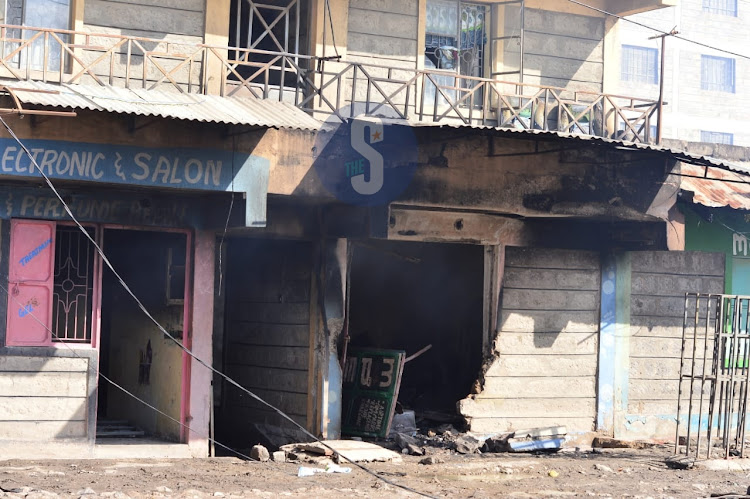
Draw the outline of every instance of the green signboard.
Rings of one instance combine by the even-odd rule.
[[[387,437],[398,396],[406,352],[400,351],[373,349],[351,349],[347,357],[343,375],[343,400],[342,433],[346,435],[369,437]]]

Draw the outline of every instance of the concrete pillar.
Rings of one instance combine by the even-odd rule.
[[[319,264],[316,269],[320,286],[318,299],[322,307],[317,307],[319,318],[315,344],[315,361],[311,367],[311,372],[319,380],[318,389],[320,394],[318,408],[320,433],[324,438],[335,439],[340,437],[341,427],[342,395],[342,375],[340,366],[338,349],[344,324],[346,301],[346,279],[348,263],[347,251],[348,239],[337,239],[320,242]]]
[[[215,234],[211,231],[196,231],[195,236],[194,264],[191,332],[192,342],[191,348],[194,354],[210,365],[212,364],[212,354],[215,265]],[[188,441],[191,454],[195,457],[207,457],[209,448],[208,436],[211,409],[210,396],[212,372],[194,359],[190,359],[190,386],[189,409],[187,423],[196,432],[189,432]]]
[[[670,251],[685,251],[685,216],[679,209],[679,208],[676,204],[670,209],[666,226],[667,234],[667,246]]]
[[[205,22],[204,44],[219,47],[227,47],[229,43],[230,0],[213,0],[207,3]],[[223,62],[228,56],[227,50],[217,50],[213,51],[209,49],[206,53],[205,68],[205,75],[206,93],[213,95],[220,95],[223,91],[222,85],[223,79],[222,75],[225,70]]]

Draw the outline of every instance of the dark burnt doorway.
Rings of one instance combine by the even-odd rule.
[[[311,385],[310,362],[311,317],[313,278],[313,246],[311,242],[293,240],[242,238],[228,238],[224,245],[226,251],[220,289],[224,309],[222,337],[214,336],[215,348],[221,346],[220,351],[214,350],[214,366],[246,388],[281,410],[302,426],[310,426],[308,421]],[[215,438],[224,444],[248,453],[251,446],[258,443],[274,448],[292,442],[307,441],[307,437],[289,422],[230,383],[214,377]]]
[[[436,421],[443,417],[459,421],[456,402],[468,396],[481,368],[482,356],[483,272],[484,268],[483,247],[453,244],[374,241],[354,242],[350,280],[351,292],[349,305],[351,346],[405,350],[408,357],[431,343],[432,349],[405,365],[399,396],[400,405],[405,409],[414,409],[417,416]]]
[[[184,422],[187,399],[185,388],[189,384],[184,351],[168,337],[142,312],[111,271],[105,267],[102,273],[101,310],[100,372],[116,383],[169,416],[159,414],[101,378],[98,388],[97,423],[97,438],[112,437],[148,437],[175,442],[185,441],[185,433],[182,427],[170,418]],[[105,229],[103,233],[103,248],[115,269],[156,320],[176,339],[183,341],[187,316],[189,263],[188,259],[189,237],[187,233]]]

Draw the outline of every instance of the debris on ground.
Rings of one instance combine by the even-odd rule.
[[[308,452],[319,455],[327,456],[331,456],[335,453],[331,448],[327,447],[321,443],[317,442],[313,442],[315,443],[301,444],[300,443],[302,451]]]
[[[348,459],[355,462],[401,462],[401,455],[373,443],[354,440],[328,440],[323,442],[325,446],[320,443],[309,444],[305,443],[298,443],[281,446],[280,450],[285,452],[287,461],[299,461],[311,463],[322,464],[333,461],[344,462]]]
[[[451,434],[455,434],[458,433],[453,425],[448,423],[449,424],[443,424],[439,426],[435,429],[435,432],[439,435]]]
[[[473,454],[478,452],[485,442],[470,435],[465,434],[460,436],[455,440],[454,444],[454,448],[458,453],[463,454]]]
[[[498,453],[509,452],[511,451],[508,440],[514,433],[508,433],[503,435],[493,436],[486,439],[482,448],[482,451],[486,453]]]
[[[516,431],[513,435],[508,437],[508,446],[511,452],[529,452],[547,450],[558,450],[562,448],[567,434],[567,428],[560,426],[550,427]]]
[[[396,443],[404,454],[417,455],[425,455],[425,449],[421,446],[419,441],[415,438],[407,434],[401,433],[396,433],[393,438]]]
[[[285,462],[286,460],[286,453],[283,451],[276,451],[272,453],[271,457],[274,462]]]
[[[610,467],[606,465],[597,463],[598,464],[594,464],[594,468],[595,470],[604,472],[609,473],[615,473],[615,471]]]
[[[653,448],[663,444],[657,442],[653,442],[640,440],[625,440],[608,437],[595,437],[592,442],[592,448],[615,448],[638,449],[640,450]]]
[[[380,476],[434,497],[584,497],[627,497],[634,498],[705,497],[746,498],[747,474],[734,470],[672,469],[663,464],[674,450],[662,446],[644,450],[612,451],[605,449],[598,454],[558,453],[522,454],[481,454],[461,455],[451,450],[428,447],[428,456],[400,456],[404,461],[369,464],[368,469]],[[64,499],[79,498],[140,499],[173,497],[177,499],[270,499],[276,497],[295,499],[308,498],[368,497],[374,499],[388,499],[407,496],[347,464],[339,463],[341,467],[352,467],[352,473],[316,473],[310,477],[295,479],[300,466],[325,469],[325,465],[307,464],[302,462],[265,464],[227,457],[205,459],[35,460],[0,462],[0,499]],[[594,463],[606,466],[614,472],[594,469]],[[157,487],[169,488],[171,493],[157,491]],[[555,479],[549,475],[552,469],[560,474]],[[82,494],[88,487],[97,494]]]
[[[424,458],[419,461],[419,464],[424,465],[432,465],[439,464],[443,462],[443,460],[435,456],[429,456]]]
[[[254,459],[262,462],[266,462],[270,459],[270,455],[268,450],[264,445],[257,445],[253,446],[251,450],[250,457]]]

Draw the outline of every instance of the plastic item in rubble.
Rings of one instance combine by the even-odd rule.
[[[395,434],[400,433],[406,434],[412,436],[416,434],[417,430],[415,418],[415,414],[413,410],[404,410],[402,414],[394,414],[390,428],[389,438],[395,438]]]
[[[298,471],[298,477],[305,477],[312,476],[317,473],[351,473],[352,469],[349,467],[343,467],[333,463],[329,463],[331,464],[326,465],[325,469],[321,468],[300,467]]]

